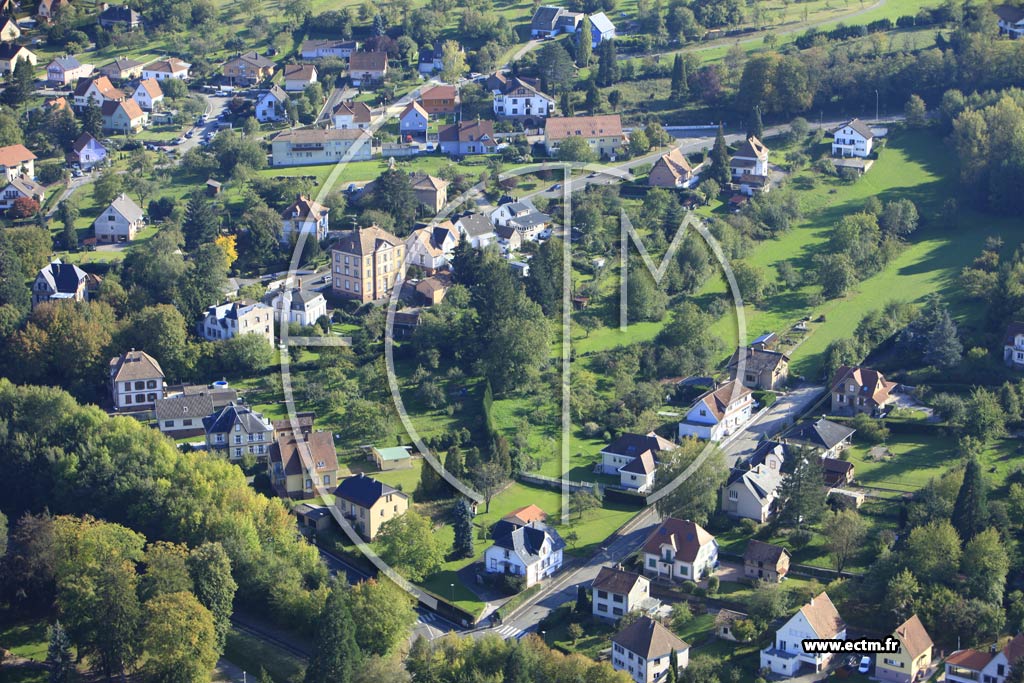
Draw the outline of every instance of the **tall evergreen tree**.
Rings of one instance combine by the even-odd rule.
[[[665,683],[678,683],[678,652],[674,650],[671,653],[669,663],[669,667],[665,681]]]
[[[204,196],[201,192],[197,191],[191,194],[187,203],[182,228],[186,250],[191,251],[203,244],[212,244],[219,232],[221,221],[210,202]]]
[[[16,107],[24,103],[34,90],[35,80],[35,70],[31,64],[24,60],[19,60],[8,76],[6,87],[3,94],[5,102],[12,107]]]
[[[530,271],[525,281],[526,293],[531,299],[540,305],[545,315],[552,316],[561,310],[562,285],[563,273],[563,259],[561,242],[557,240],[549,240],[541,245],[536,256],[531,260]]]
[[[49,641],[46,661],[50,668],[49,675],[49,683],[68,683],[70,674],[74,667],[74,658],[71,651],[71,640],[58,620],[49,630]]]
[[[782,521],[801,529],[816,522],[821,516],[825,508],[826,493],[823,484],[823,473],[820,459],[817,454],[810,451],[802,450],[795,455],[793,471],[784,479],[780,487],[779,499],[785,501],[781,517]]]
[[[752,123],[748,135],[757,137],[759,139],[763,138],[764,134],[764,130],[760,107],[755,107],[752,113]]]
[[[432,466],[427,462],[422,463],[418,485],[416,491],[416,500],[432,500],[438,496],[442,486],[442,480],[440,476]]]
[[[95,137],[99,137],[102,131],[103,118],[100,108],[91,99],[88,105],[82,110],[81,117],[81,128],[82,132],[87,132]]]
[[[362,656],[355,639],[355,624],[349,608],[346,593],[348,588],[337,582],[331,590],[317,625],[316,634],[316,643],[305,674],[304,683],[352,683]]]
[[[581,68],[588,68],[592,57],[592,24],[589,16],[585,16],[581,23],[576,56],[576,65]]]
[[[730,179],[729,157],[728,148],[726,143],[722,126],[720,125],[717,132],[715,141],[711,153],[711,162],[708,174],[708,177],[723,186],[729,183]]]
[[[614,85],[619,79],[620,67],[618,63],[614,40],[604,40],[599,44],[598,67],[598,86],[607,87]]]
[[[454,520],[454,537],[453,552],[457,558],[472,557],[474,553],[473,536],[472,511],[468,502],[465,498],[460,497],[453,510]]]
[[[988,519],[987,492],[980,465],[976,457],[971,456],[967,461],[964,474],[964,478],[955,502],[951,520],[961,539],[966,543],[988,526]]]
[[[588,616],[592,614],[592,602],[590,589],[584,583],[577,586],[577,597],[575,605],[575,613],[582,616]]]
[[[25,286],[25,274],[21,259],[16,251],[10,245],[11,239],[6,232],[0,232],[0,305],[10,304],[20,311],[27,311],[30,301],[30,293],[29,288]]]
[[[445,469],[453,476],[458,479],[464,478],[465,474],[465,465],[462,452],[458,445],[454,443],[448,451],[444,461]]]
[[[671,84],[670,91],[672,99],[679,100],[688,89],[686,81],[686,76],[685,65],[681,54],[677,53],[674,59],[671,75]]]

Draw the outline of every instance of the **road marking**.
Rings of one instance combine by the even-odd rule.
[[[513,639],[518,640],[527,635],[527,632],[510,625],[506,625],[495,629],[495,633],[505,640]]]

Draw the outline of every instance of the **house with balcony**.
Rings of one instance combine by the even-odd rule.
[[[44,186],[36,182],[26,175],[22,175],[2,185],[0,192],[0,208],[5,211],[13,208],[18,200],[23,198],[32,200],[41,206],[45,199],[45,190]]]
[[[315,431],[306,435],[281,437],[271,444],[267,464],[267,473],[276,494],[282,498],[305,499],[316,497],[321,490],[329,490],[338,486],[338,463],[332,433],[323,431]]]
[[[272,76],[276,68],[276,64],[268,58],[261,55],[254,51],[236,55],[236,56],[227,60],[221,67],[222,76],[229,84],[234,85],[248,86],[260,83]]]
[[[522,241],[536,241],[540,235],[550,225],[551,217],[541,212],[529,203],[517,201],[506,201],[491,213],[491,221],[498,227],[512,228],[519,233]]]
[[[497,241],[497,236],[494,225],[486,214],[479,213],[470,213],[457,218],[453,223],[463,237],[468,240],[473,249],[483,249],[488,245]]]
[[[40,270],[32,284],[31,292],[32,296],[31,303],[33,309],[42,303],[64,301],[88,301],[97,295],[99,286],[102,280],[99,276],[87,273],[77,266],[72,264],[64,264],[59,260],[55,260]]]
[[[255,109],[255,116],[257,120],[262,123],[279,121],[283,121],[287,119],[287,106],[289,98],[286,92],[279,86],[275,84],[257,97]]]
[[[1013,666],[1024,654],[1024,634],[1020,634],[1009,640],[1001,649],[994,643],[988,650],[968,649],[957,650],[945,659],[945,682],[950,683],[1005,683]]]
[[[565,543],[556,530],[540,521],[534,521],[522,527],[500,520],[492,529],[494,543],[484,553],[484,568],[487,573],[522,576],[526,588],[557,573],[561,569]]]
[[[643,571],[646,576],[676,582],[691,580],[696,582],[713,573],[718,564],[718,545],[715,537],[693,521],[668,517],[662,521],[648,537],[641,548],[643,563]]]
[[[164,374],[158,362],[146,352],[131,350],[111,359],[108,364],[114,410],[140,410],[153,408],[156,401],[164,398],[165,392]]]
[[[678,426],[679,438],[692,437],[713,441],[720,441],[742,427],[752,416],[754,404],[751,390],[734,380],[730,380],[716,389],[710,390],[700,396],[688,411],[684,419]]]
[[[831,148],[832,155],[838,157],[854,157],[865,158],[871,155],[873,147],[874,134],[869,125],[855,118],[839,126],[833,133],[833,140]]]
[[[445,221],[437,225],[429,226],[415,230],[405,241],[406,247],[408,264],[417,267],[427,274],[432,274],[448,269],[453,252],[460,242],[458,231],[450,221]]]
[[[158,81],[151,79],[140,81],[134,90],[131,97],[143,111],[155,111],[164,100],[164,94]]]
[[[334,492],[336,508],[349,522],[360,536],[371,542],[376,539],[382,525],[388,521],[405,513],[409,506],[409,496],[394,488],[361,473],[343,479]]]
[[[793,677],[803,666],[809,666],[816,674],[826,670],[833,656],[833,653],[806,653],[802,645],[804,640],[846,640],[846,626],[828,595],[823,592],[813,598],[777,630],[773,644],[760,652],[760,667],[782,676]]]
[[[262,415],[251,408],[237,403],[231,403],[223,408],[217,413],[203,418],[203,425],[206,438],[206,444],[209,449],[226,452],[230,460],[239,460],[248,453],[262,459],[267,456],[273,440],[274,430],[271,422]]]
[[[370,160],[373,155],[373,139],[369,131],[360,129],[307,129],[284,130],[271,139],[272,158],[271,165],[276,167],[287,166],[315,165],[352,161]]]
[[[555,110],[555,98],[541,91],[539,81],[534,78],[511,76],[499,73],[487,80],[492,93],[492,106],[494,114],[502,118],[521,119],[528,125],[534,124],[553,114]]]
[[[614,670],[628,672],[635,683],[660,683],[667,679],[674,657],[677,670],[685,669],[688,665],[690,646],[660,623],[647,616],[641,616],[638,620],[618,632],[612,639],[611,663]]]
[[[650,598],[650,582],[648,578],[634,572],[626,571],[619,567],[602,567],[591,585],[592,603],[592,615],[602,618],[616,620],[628,613],[655,606],[661,602]]]
[[[96,240],[102,243],[112,243],[129,242],[133,240],[138,232],[145,224],[145,217],[142,209],[129,197],[123,192],[97,217],[93,223]]]

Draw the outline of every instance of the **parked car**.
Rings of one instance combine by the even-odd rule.
[[[871,667],[871,662],[872,660],[870,656],[866,655],[861,658],[858,668],[858,672],[864,674],[868,673]]]

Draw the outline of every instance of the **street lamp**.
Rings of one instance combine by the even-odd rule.
[[[879,93],[878,89],[875,89],[876,101],[876,111],[875,122],[877,123],[879,119]]]
[[[454,596],[455,590],[455,584],[451,582],[450,586],[451,590],[451,602],[454,607],[455,598]]]

